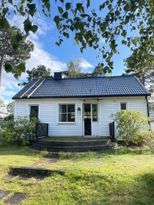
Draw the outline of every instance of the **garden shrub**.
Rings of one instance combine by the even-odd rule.
[[[138,146],[149,145],[150,142],[152,138],[153,137],[151,132],[149,130],[148,118],[141,113],[143,112],[137,111],[128,110],[126,111],[122,111],[117,113],[115,116],[116,127],[118,131],[118,135],[117,138],[124,141],[124,143],[128,146]]]
[[[9,120],[4,122],[0,129],[1,142],[6,143],[22,145],[25,145],[29,143],[29,139],[31,136],[35,136],[36,124],[37,120],[35,119],[30,120],[26,117],[19,117],[14,120]]]

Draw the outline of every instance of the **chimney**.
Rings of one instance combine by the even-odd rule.
[[[54,79],[57,80],[61,80],[62,78],[62,72],[54,72]]]

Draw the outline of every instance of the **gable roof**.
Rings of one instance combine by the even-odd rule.
[[[138,78],[132,75],[130,76],[126,76],[122,75],[124,76],[106,77],[99,77],[77,78],[66,78],[58,80],[49,77],[45,79],[39,80],[35,80],[30,82],[20,91],[12,98],[14,99],[37,98],[60,98],[65,97],[63,98],[74,97],[97,97],[120,96],[147,96],[151,94],[145,89],[145,88],[142,83],[138,80]]]

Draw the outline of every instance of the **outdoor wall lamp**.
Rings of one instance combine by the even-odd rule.
[[[81,111],[81,108],[79,107],[78,106],[77,111]]]

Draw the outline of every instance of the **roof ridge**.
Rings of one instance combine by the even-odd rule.
[[[121,78],[125,77],[123,78],[127,77],[131,77],[135,75],[133,74],[129,75],[124,75],[110,76],[87,76],[83,77],[85,76],[81,77],[73,77],[69,78],[71,77],[59,79],[60,80],[68,80],[83,79],[97,79],[101,78],[99,79],[104,78]],[[47,77],[44,79],[48,79],[47,80],[49,79],[50,80],[55,80],[55,79],[51,77]],[[57,79],[56,81],[58,81]]]

